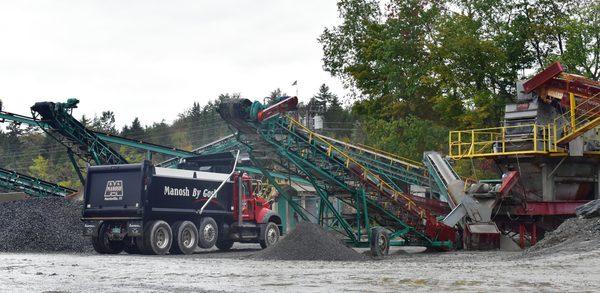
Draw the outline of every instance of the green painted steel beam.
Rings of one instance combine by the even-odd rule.
[[[300,169],[305,174],[309,176],[307,177],[315,189],[327,208],[331,211],[336,219],[340,224],[340,225],[345,231],[348,237],[354,242],[358,242],[359,239],[356,236],[352,228],[343,217],[341,214],[333,205],[329,200],[330,195],[317,184],[312,176],[310,176],[311,173],[301,165],[301,163],[292,158],[292,160]]]
[[[311,185],[311,183],[307,180],[300,177],[281,173],[277,172],[267,171],[273,178],[283,179],[286,180],[290,180],[294,182],[302,184]],[[237,165],[236,170],[254,174],[262,174],[262,172],[260,168],[248,166],[238,166]]]
[[[40,126],[33,118],[17,114],[15,114],[7,112],[0,112],[0,122],[11,121],[18,123],[25,124],[33,126]],[[40,125],[43,127],[44,124]]]
[[[303,211],[302,211],[300,206],[295,202],[293,200],[283,189],[274,179],[269,172],[262,168],[258,169],[261,170],[263,175],[268,179],[270,184],[276,189],[282,198],[284,198],[293,209],[303,220],[308,221],[309,221],[308,218]],[[250,158],[254,161],[252,154],[250,154]]]
[[[54,196],[65,196],[76,192],[76,190],[64,187],[33,177],[10,170],[2,168],[0,168],[0,186],[5,189],[15,191],[19,191],[35,197]]]
[[[188,151],[172,147],[169,147],[152,143],[109,134],[95,131],[91,131],[103,141],[120,145],[153,152],[176,157],[179,158],[184,158],[198,155],[198,153],[193,151]],[[27,125],[40,127],[44,129],[49,129],[50,127],[47,122],[33,119],[33,118],[17,114],[6,112],[0,112],[0,121],[12,121],[18,123],[27,124]],[[228,147],[231,145],[227,145],[224,147]]]
[[[168,147],[164,146],[139,140],[131,139],[119,136],[99,132],[94,133],[102,140],[106,142],[113,143],[124,146],[153,152],[176,157],[183,158],[197,156],[198,154],[191,151],[188,151],[172,147]]]

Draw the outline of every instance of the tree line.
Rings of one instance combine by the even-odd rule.
[[[116,124],[116,116],[111,110],[103,111],[92,118],[83,116],[78,120],[88,129],[166,146],[176,147],[181,149],[190,150],[218,139],[232,133],[217,111],[218,104],[221,100],[231,98],[238,98],[240,94],[223,94],[203,105],[195,101],[189,108],[185,110],[171,123],[165,121],[155,122],[150,125],[143,125],[137,117],[130,123],[119,129]],[[11,170],[68,187],[79,188],[80,184],[76,173],[67,156],[66,149],[52,138],[36,127],[14,123],[7,123],[4,130],[0,129],[0,167]],[[336,119],[344,119],[346,129],[341,132],[329,126],[324,131],[328,134],[338,137],[350,137],[352,130],[352,122],[349,108],[342,106],[340,100],[335,94],[331,93],[326,85],[322,85],[319,92],[307,104],[324,103],[325,109],[325,125],[338,125]],[[138,149],[114,144],[109,145],[116,150],[129,162],[139,162],[148,158],[146,151]],[[262,100],[267,103],[287,94],[277,88]],[[160,162],[170,157],[154,153],[151,159],[155,162]],[[299,106],[302,112],[307,106],[301,102]],[[86,167],[86,162],[79,159],[78,164]]]

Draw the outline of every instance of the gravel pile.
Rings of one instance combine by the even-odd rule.
[[[333,235],[325,230],[317,224],[303,222],[297,225],[295,229],[281,240],[275,245],[257,253],[253,257],[257,259],[274,260],[311,260],[334,261],[361,261],[369,258],[348,247]]]
[[[576,209],[576,213],[578,217],[588,218],[599,217],[600,217],[600,199],[596,200],[594,200],[587,203],[577,208]]]
[[[0,251],[13,252],[89,252],[93,250],[90,241],[82,236],[81,207],[81,201],[70,201],[63,198],[49,197],[47,198],[38,198],[0,203]]]
[[[600,248],[600,217],[592,218],[570,218],[565,221],[554,231],[546,233],[544,238],[535,245],[523,252],[525,256],[535,256],[548,255],[558,253],[581,252],[594,250]]]

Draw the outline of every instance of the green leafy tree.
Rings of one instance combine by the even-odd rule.
[[[414,116],[407,116],[409,117],[394,120],[372,119],[363,121],[354,136],[355,142],[361,142],[372,146],[373,147],[417,161],[422,161],[422,152],[433,150],[444,151],[447,147],[448,129],[444,127],[437,125],[428,120],[424,120]]]
[[[596,4],[583,7],[581,17],[569,21],[566,27],[565,32],[567,42],[565,50],[560,58],[563,63],[568,66],[570,70],[585,76],[589,77],[594,80],[600,79],[600,2],[596,2]]]
[[[32,164],[29,168],[30,174],[35,177],[43,180],[50,181],[52,180],[50,173],[50,164],[48,160],[39,154],[38,156],[34,158]]]

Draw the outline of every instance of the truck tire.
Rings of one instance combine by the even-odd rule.
[[[143,244],[139,246],[144,254],[150,254],[163,255],[169,252],[170,249],[173,242],[173,234],[171,228],[165,221],[159,220],[147,222],[144,231],[143,240]]]
[[[216,222],[213,218],[209,217],[205,217],[200,221],[200,225],[198,228],[199,235],[198,240],[198,246],[205,249],[211,248],[215,245],[219,235],[218,226]]]
[[[382,227],[376,227],[371,229],[370,249],[371,253],[374,257],[381,257],[388,254],[389,250],[390,242],[388,233]]]
[[[117,254],[123,251],[124,245],[124,241],[110,241],[108,237],[108,226],[105,222],[100,228],[98,232],[98,236],[92,236],[92,245],[95,251],[100,254]]]
[[[174,236],[174,241],[170,252],[173,254],[193,254],[198,244],[198,231],[194,223],[187,221],[180,221],[173,224],[172,229]]]
[[[280,233],[279,230],[278,226],[273,222],[269,222],[264,229],[264,232],[260,235],[260,239],[259,241],[261,248],[265,249],[266,248],[276,244],[279,240]]]
[[[234,241],[232,240],[218,240],[215,245],[216,245],[217,248],[222,251],[229,251],[232,247],[234,243]]]

